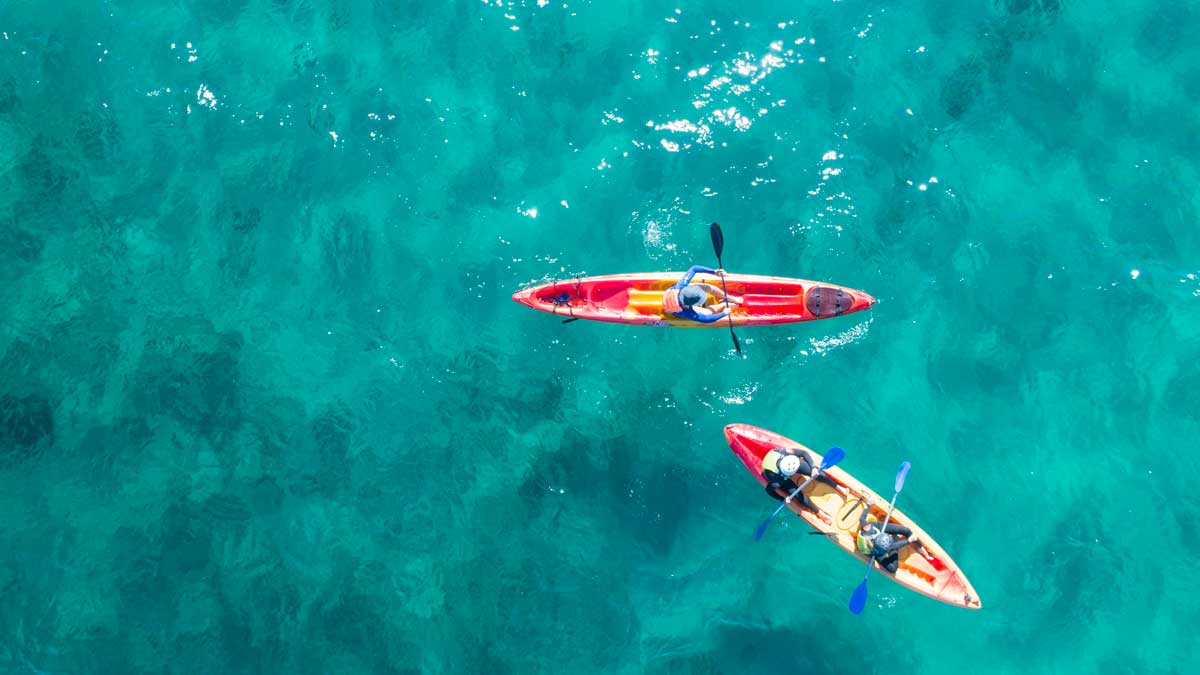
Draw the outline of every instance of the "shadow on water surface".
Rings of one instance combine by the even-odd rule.
[[[6,394],[0,397],[0,462],[17,461],[38,456],[54,441],[55,430],[53,409],[48,399],[43,396],[35,394],[20,396]]]
[[[1086,641],[1086,632],[1073,628],[1094,625],[1096,616],[1112,606],[1108,596],[1117,589],[1125,572],[1125,557],[1109,547],[1108,534],[1098,527],[1096,518],[1090,517],[1094,508],[1091,500],[1081,499],[1060,510],[1062,514],[1050,532],[1054,536],[1029,549],[1025,564],[1012,568],[1007,586],[1014,589],[1023,589],[1023,596],[1041,599],[1039,603],[1026,609],[1025,620],[1019,624],[1005,626],[995,639],[1006,641],[1014,651],[1034,651],[1049,638],[1066,649],[1076,641]]]
[[[244,340],[239,333],[229,332],[217,333],[206,320],[172,319],[158,331],[158,336],[148,340],[134,376],[130,398],[137,415],[168,415],[209,437],[235,430],[242,423],[239,359]]]
[[[1021,41],[1035,39],[1057,20],[1061,8],[1059,0],[1006,0],[997,7],[1005,13],[1003,18],[980,28],[975,47],[967,58],[961,63],[942,81],[940,96],[943,109],[952,119],[959,120],[970,109],[989,81],[998,79],[1007,68],[1012,59],[1014,43]]]
[[[818,674],[856,672],[871,673],[881,672],[860,658],[855,663],[863,668],[847,671],[847,658],[855,659],[862,647],[858,643],[859,635],[849,636],[834,632],[828,623],[822,622],[800,627],[788,627],[717,622],[710,630],[710,637],[702,643],[711,647],[698,653],[657,657],[649,655],[647,673],[658,675],[716,675],[735,672],[775,672],[790,668],[798,672]],[[882,672],[921,672],[920,662],[913,663],[913,656],[891,654]],[[769,645],[787,645],[787,649],[772,649]],[[678,645],[676,651],[681,651],[692,645]]]
[[[0,251],[3,251],[24,263],[34,263],[39,260],[46,242],[32,233],[17,226],[14,221],[0,226]]]
[[[10,76],[0,81],[0,114],[7,114],[12,113],[18,109],[21,105],[21,100],[18,94],[19,89],[15,80]]]

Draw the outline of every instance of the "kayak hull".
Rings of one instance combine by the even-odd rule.
[[[518,291],[511,296],[514,301],[532,308],[561,316],[624,324],[679,327],[719,327],[729,325],[726,320],[705,324],[663,313],[662,302],[664,292],[684,276],[682,272],[624,274],[581,278],[548,283]],[[745,303],[734,308],[732,316],[735,326],[774,325],[830,318],[868,309],[876,300],[863,291],[807,280],[768,276],[731,274],[724,277],[728,294],[744,298]],[[721,277],[711,274],[697,274],[691,283],[706,283],[721,289]]]
[[[893,576],[875,562],[876,571],[910,590],[951,605],[971,609],[981,609],[981,601],[965,574],[935,540],[897,508],[892,511],[890,521],[909,528],[931,554],[932,559],[928,559],[909,546],[900,549],[899,568]],[[846,493],[814,480],[804,491],[819,509],[832,519],[832,527],[794,501],[787,506],[815,530],[830,533],[826,537],[865,565],[868,559],[857,551],[856,540],[861,512],[868,499],[872,500],[871,513],[879,522],[885,519],[890,499],[882,497],[838,467],[833,467],[825,473],[845,489]],[[744,424],[733,424],[725,427],[725,437],[732,450],[761,485],[767,485],[761,474],[762,457],[773,448],[784,447],[801,448],[811,453],[815,462],[820,463],[822,455],[788,438],[767,430]]]

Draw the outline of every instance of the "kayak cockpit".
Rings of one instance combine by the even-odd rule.
[[[843,289],[835,287],[817,285],[810,288],[807,292],[805,298],[806,307],[810,313],[819,318],[839,316],[851,310],[855,300],[854,296]]]

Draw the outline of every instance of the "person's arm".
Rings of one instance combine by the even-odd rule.
[[[681,288],[690,283],[695,274],[700,273],[706,273],[710,274],[715,272],[714,269],[699,265],[693,265],[685,274],[674,286]]]
[[[865,527],[870,508],[870,504],[867,504],[862,510],[860,516],[860,530],[864,529]]]
[[[692,307],[694,315],[692,319],[700,323],[712,323],[721,320],[727,316],[728,312],[713,313],[708,308],[700,307]]]
[[[777,484],[769,481],[765,487],[768,494],[775,499],[779,501],[784,501],[785,497],[779,495],[777,489]]]
[[[727,295],[720,287],[704,282],[698,282],[692,285],[703,289],[707,293],[717,299],[718,304],[727,300]]]
[[[805,450],[800,448],[795,448],[797,453],[809,468],[808,474],[812,475],[818,467],[810,453]]]

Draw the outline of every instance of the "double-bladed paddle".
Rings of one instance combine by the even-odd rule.
[[[813,480],[817,477],[814,475],[809,477],[806,481],[794,490],[778,508],[765,520],[759,525],[755,532],[755,540],[757,541],[761,539],[771,521],[783,508]],[[843,449],[839,447],[832,447],[824,456],[818,470],[817,475],[834,466],[845,457],[845,453]]]
[[[854,614],[860,614],[865,607],[868,593],[867,580],[874,565],[875,556],[871,555],[867,563],[867,569],[863,581],[855,588],[849,603],[849,610]],[[885,531],[897,498],[901,491],[911,465],[909,461],[903,461],[899,469],[895,481],[895,492],[890,504],[888,512],[882,527],[881,532]]]
[[[710,226],[710,234],[713,246],[717,258],[719,270],[724,268],[721,258],[724,246],[724,240],[722,231],[719,223],[713,222]],[[732,305],[728,300],[728,294],[724,275],[721,276],[722,289],[726,296],[726,302],[728,309],[727,315],[732,339],[735,346],[736,353],[741,357],[742,353],[739,341],[734,331],[734,327],[732,319]]]

